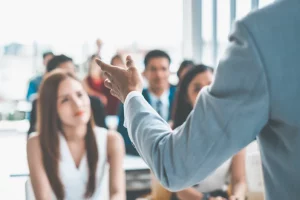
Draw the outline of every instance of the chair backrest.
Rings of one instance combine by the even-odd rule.
[[[264,193],[264,183],[262,169],[262,165],[260,153],[257,143],[256,142],[251,144],[250,144],[248,148],[247,147],[246,166],[246,173],[248,189],[249,192],[255,192]]]
[[[35,200],[35,198],[31,183],[30,178],[26,181],[25,186],[25,190],[26,200]]]

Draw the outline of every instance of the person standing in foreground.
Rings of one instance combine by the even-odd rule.
[[[299,185],[300,181],[300,162],[299,158],[300,150],[300,106],[298,106],[300,99],[300,70],[299,64],[300,40],[300,0],[282,0],[250,14],[236,23],[230,36],[230,43],[218,66],[215,79],[211,86],[203,88],[199,94],[195,107],[183,125],[174,130],[154,111],[141,95],[142,83],[140,76],[131,58],[127,57],[127,68],[121,68],[105,64],[99,60],[97,61],[108,78],[105,82],[106,86],[111,89],[111,93],[124,102],[125,120],[129,135],[137,150],[162,184],[165,187],[172,191],[177,191],[191,186],[202,180],[219,166],[224,161],[257,138],[260,146],[265,184],[266,200],[298,199],[300,195]]]

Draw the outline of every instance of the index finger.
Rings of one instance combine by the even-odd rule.
[[[104,72],[112,73],[116,71],[117,68],[118,70],[118,67],[104,63],[102,60],[98,59],[96,59],[96,62]]]

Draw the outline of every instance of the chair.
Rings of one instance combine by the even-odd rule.
[[[25,190],[26,200],[35,200],[35,198],[31,183],[30,178],[26,181],[25,186]]]
[[[250,144],[247,148],[246,165],[246,172],[248,191],[248,195],[247,193],[248,200],[263,200],[264,192],[264,182],[263,178],[262,167],[261,158],[258,146],[256,142]]]

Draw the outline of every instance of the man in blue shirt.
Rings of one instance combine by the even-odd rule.
[[[39,88],[41,82],[43,78],[43,75],[40,75],[30,80],[28,89],[26,97],[27,101],[32,101],[34,100]],[[43,63],[45,67],[46,67],[49,61],[53,58],[54,54],[51,52],[45,52],[43,55]]]

